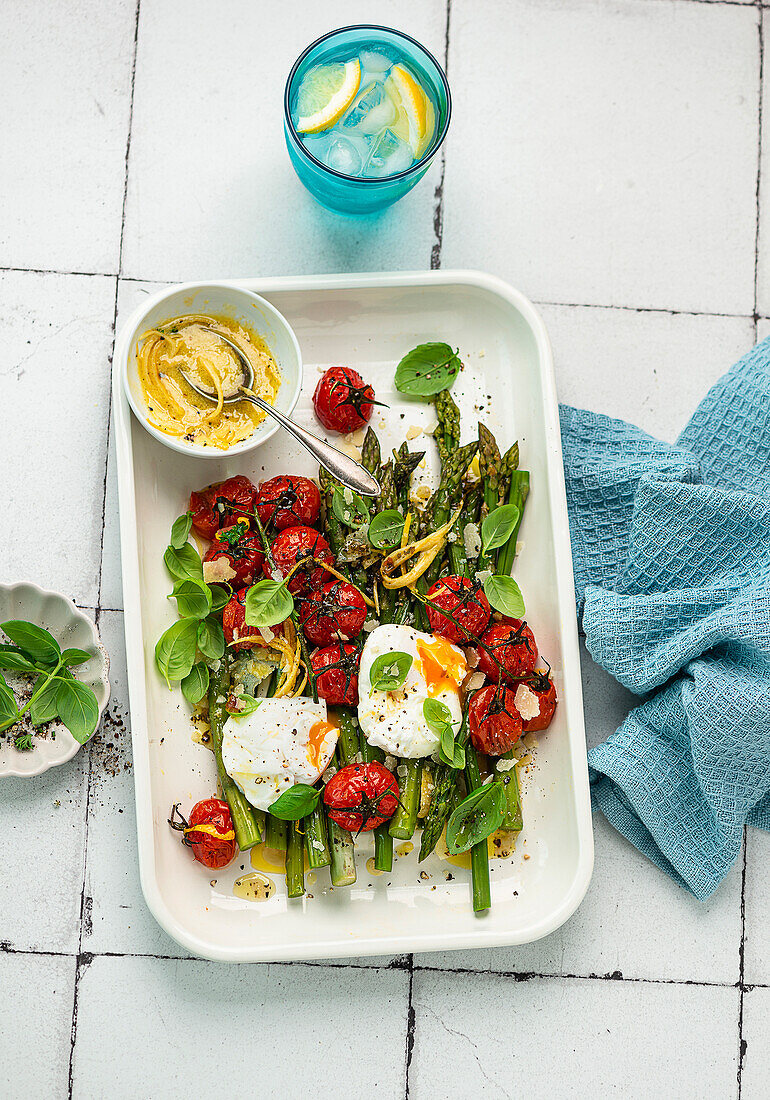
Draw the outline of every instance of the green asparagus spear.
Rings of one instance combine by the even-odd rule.
[[[246,850],[260,843],[262,838],[261,832],[253,809],[241,791],[225,770],[222,757],[222,744],[223,726],[227,719],[226,704],[229,689],[230,675],[229,660],[226,655],[219,662],[218,666],[211,672],[208,695],[211,745],[214,752],[218,774],[224,796],[229,805],[236,839],[241,850]]]
[[[400,803],[390,821],[389,832],[392,838],[403,840],[410,840],[415,831],[420,800],[421,784],[421,761],[409,759],[401,762],[407,767],[407,773],[400,785]]]
[[[301,897],[305,893],[304,882],[304,849],[300,821],[287,822],[287,840],[285,865],[287,893],[289,898]]]
[[[424,822],[418,862],[422,861],[433,852],[446,822],[455,803],[457,774],[456,770],[443,763],[437,763],[433,773],[433,788],[429,810]],[[468,737],[468,710],[466,701],[461,726],[457,736],[457,743],[465,745]]]
[[[516,554],[517,543],[525,506],[529,492],[529,472],[516,470],[512,473],[508,498],[509,503],[516,504],[519,510],[519,518],[516,526],[507,542],[500,550],[498,554],[497,571],[502,574],[511,575]]]
[[[491,898],[487,838],[474,845],[471,850],[471,860],[473,907],[475,912],[479,912],[489,908],[491,904]],[[481,779],[476,751],[470,743],[466,748],[466,764],[465,773],[466,785],[469,793],[481,786]]]
[[[522,810],[521,805],[517,769],[515,765],[506,771],[499,774],[506,794],[506,811],[502,827],[509,830],[521,830],[523,826]],[[511,760],[515,759],[513,752],[509,751],[503,755],[503,759]]]

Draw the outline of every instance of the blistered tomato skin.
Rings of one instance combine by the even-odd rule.
[[[466,645],[478,639],[490,622],[491,608],[481,585],[461,576],[449,575],[434,583],[428,591],[426,607],[431,629],[434,633],[440,634],[455,644]]]
[[[318,650],[311,655],[310,662],[316,678],[316,683],[319,696],[334,706],[356,706],[358,701],[358,674],[361,652],[358,646],[350,643],[334,644]]]
[[[320,512],[320,495],[318,487],[312,480],[301,476],[281,475],[269,479],[260,486],[256,499],[256,510],[260,520],[267,527],[272,527],[279,531],[294,526],[312,526],[317,523]]]
[[[209,869],[217,870],[229,865],[237,851],[237,847],[230,810],[226,801],[218,798],[210,798],[199,802],[194,806],[190,814],[189,822],[180,814],[178,805],[174,806],[169,823],[176,831],[183,832],[183,842],[191,848],[195,859]],[[204,826],[205,829],[196,830],[195,826]]]
[[[213,484],[199,491],[193,491],[190,496],[189,509],[192,514],[193,529],[203,538],[212,539],[219,528],[230,526],[240,518],[253,515],[257,490],[251,481],[245,476],[237,475],[222,482]]]
[[[538,650],[534,634],[524,621],[516,619],[506,619],[494,623],[480,636],[483,646],[478,647],[479,670],[492,680],[496,681],[500,679],[512,681],[523,678],[534,670],[538,657]]]
[[[515,705],[515,691],[502,685],[489,685],[476,692],[471,698],[468,715],[471,741],[477,750],[497,757],[510,750],[522,735],[523,729],[522,719]]]
[[[307,567],[297,570],[288,583],[288,590],[295,595],[304,595],[312,589],[325,582],[329,574],[309,559],[315,558],[320,561],[333,562],[333,557],[327,540],[318,532],[308,526],[297,526],[284,529],[278,534],[272,543],[271,550],[276,569],[281,577],[287,577],[296,564],[307,559]],[[269,562],[265,560],[263,569],[264,575],[271,578],[273,574]]]
[[[367,613],[366,604],[360,592],[348,582],[335,579],[310,593],[301,606],[300,619],[305,635],[313,644],[324,647],[338,641],[346,641],[357,637],[361,632]]]
[[[232,652],[239,652],[247,650],[258,644],[263,644],[257,628],[246,625],[244,604],[248,589],[244,588],[234,593],[223,609],[222,618],[222,625],[228,649]],[[245,641],[239,639],[250,639]]]
[[[211,544],[204,557],[204,579],[210,582],[229,583],[235,588],[250,584],[260,574],[265,560],[259,536],[250,531],[248,520],[241,520],[231,527],[223,528],[216,532]]]
[[[343,367],[334,367],[327,370],[318,383],[313,398],[315,413],[320,422],[327,430],[348,433],[360,429],[370,420],[375,400],[375,392],[354,369]]]
[[[324,788],[324,800],[328,816],[340,827],[353,833],[372,830],[393,816],[398,804],[399,790],[396,778],[382,763],[372,762],[366,764],[358,763],[346,765],[336,773]]]
[[[550,725],[554,715],[557,703],[557,697],[554,683],[544,671],[534,673],[522,681],[538,698],[541,712],[533,718],[524,720],[523,725],[524,732],[532,732],[545,730]]]

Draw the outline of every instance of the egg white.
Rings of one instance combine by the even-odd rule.
[[[368,743],[381,748],[391,755],[406,758],[422,758],[438,750],[439,741],[424,719],[423,704],[429,698],[435,698],[446,705],[449,710],[455,736],[459,730],[462,715],[458,689],[447,686],[431,695],[423,670],[416,641],[432,642],[434,636],[403,625],[385,624],[372,631],[362,651],[359,675],[359,723]],[[399,651],[409,654],[414,659],[402,688],[392,692],[373,690],[371,686],[371,669],[374,662],[381,655]],[[461,664],[464,676],[465,660],[461,649],[451,646]]]
[[[338,730],[330,728],[319,745],[317,762],[309,740],[310,731],[317,722],[327,722],[327,707],[325,701],[314,702],[308,698],[264,698],[256,711],[246,717],[230,716],[223,728],[222,753],[224,767],[252,805],[266,811],[283,791],[297,783],[314,784],[328,764],[336,746]]]

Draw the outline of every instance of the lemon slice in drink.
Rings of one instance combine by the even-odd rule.
[[[423,156],[433,137],[435,126],[435,112],[433,106],[423,88],[406,67],[401,64],[395,64],[392,68],[386,82],[386,87],[398,109],[398,119],[391,128],[397,136],[411,145],[415,160]]]
[[[344,113],[353,101],[360,85],[361,71],[358,58],[344,63],[330,63],[317,66],[307,73],[300,86],[297,99],[298,117],[296,128],[299,133],[315,133],[330,128]]]

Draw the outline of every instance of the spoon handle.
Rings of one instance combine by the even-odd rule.
[[[334,477],[347,486],[363,496],[377,496],[380,491],[380,484],[365,467],[333,446],[319,438],[297,424],[256,395],[243,395],[246,398],[278,422]]]

